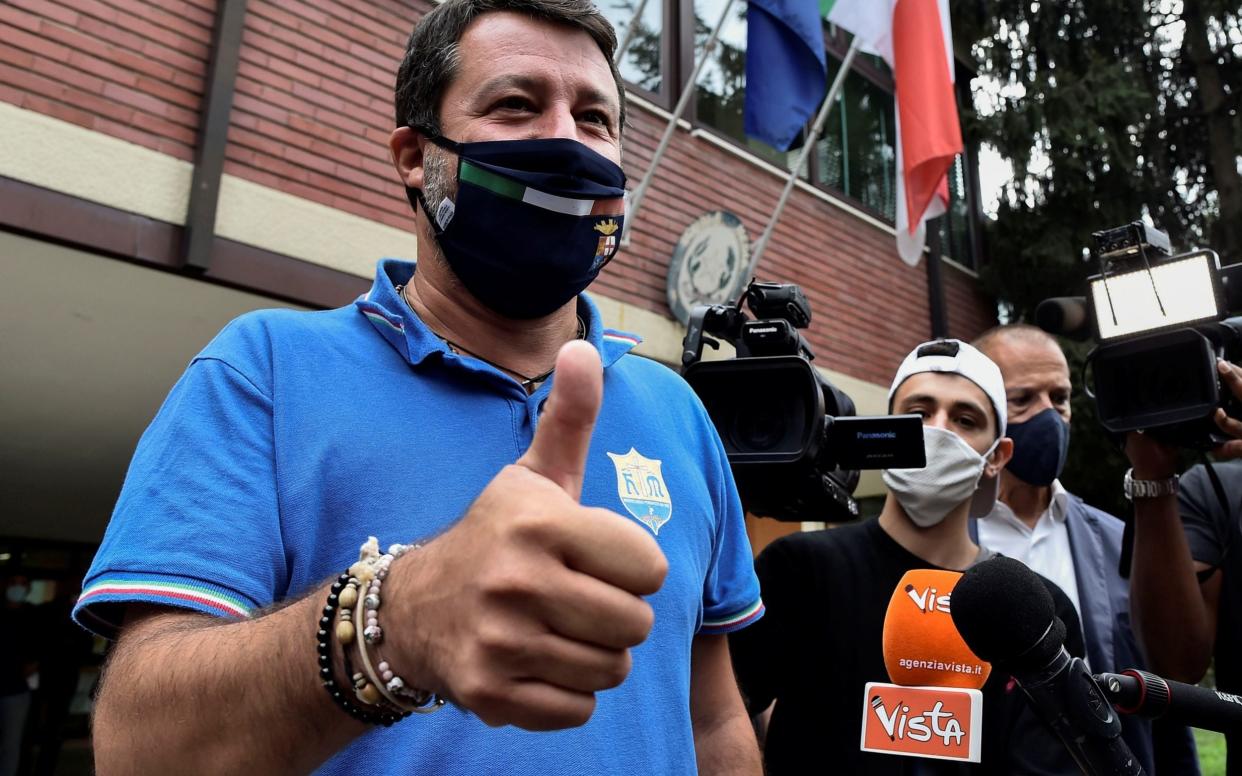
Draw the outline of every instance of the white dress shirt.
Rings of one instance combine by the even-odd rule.
[[[1033,570],[1049,579],[1064,591],[1073,604],[1081,623],[1081,610],[1075,571],[1066,522],[1068,494],[1059,481],[1055,479],[1051,485],[1052,494],[1049,506],[1039,517],[1033,529],[1020,519],[1007,505],[997,500],[991,513],[978,521],[979,540],[982,545],[1011,558],[1021,561]]]

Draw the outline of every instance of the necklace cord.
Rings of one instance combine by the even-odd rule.
[[[512,375],[518,378],[521,387],[528,389],[542,382],[552,375],[555,370],[555,366],[542,373],[532,376],[528,376],[484,357],[443,336],[436,334],[453,353],[467,355],[485,363],[494,368]],[[413,313],[413,307],[406,293],[407,284],[399,284],[394,289]],[[577,332],[576,339],[582,340],[586,339],[586,325],[581,316],[577,314]]]

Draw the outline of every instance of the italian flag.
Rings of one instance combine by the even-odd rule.
[[[624,214],[625,205],[623,197],[593,200],[564,197],[543,192],[488,170],[467,160],[462,160],[460,170],[460,180],[489,190],[502,196],[521,201],[546,210],[576,216],[620,216]]]
[[[894,72],[897,109],[897,200],[896,215],[898,252],[911,267],[919,262],[925,240],[926,220],[945,213],[949,199],[947,171],[963,148],[954,92],[954,64],[948,0],[819,0],[823,17],[858,37],[863,51],[881,56]]]

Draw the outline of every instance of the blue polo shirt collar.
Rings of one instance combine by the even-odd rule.
[[[449,354],[448,346],[422,322],[395,290],[395,285],[408,283],[415,270],[415,263],[391,259],[382,259],[378,264],[375,280],[370,291],[357,299],[354,304],[359,311],[397,352],[412,365],[417,365],[434,353]],[[578,297],[578,312],[587,324],[588,330],[587,340],[600,352],[603,365],[607,369],[643,340],[638,335],[604,327],[598,308],[585,292]]]

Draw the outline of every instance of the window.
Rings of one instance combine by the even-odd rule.
[[[936,220],[940,231],[941,255],[971,269],[975,268],[972,234],[972,223],[967,185],[967,172],[964,155],[958,154],[948,172],[948,178],[950,199],[948,209],[944,216]]]
[[[825,187],[842,192],[892,221],[895,217],[895,111],[893,95],[857,72],[848,73],[837,99],[838,103],[830,112],[815,150],[816,182]],[[839,61],[829,56],[828,83],[832,81],[840,66]]]
[[[624,54],[617,67],[626,81],[648,92],[659,94],[664,84],[665,24],[665,0],[605,0],[600,9],[614,27],[618,38],[618,48],[624,47]],[[642,10],[638,23],[631,29],[631,22],[640,6]]]

